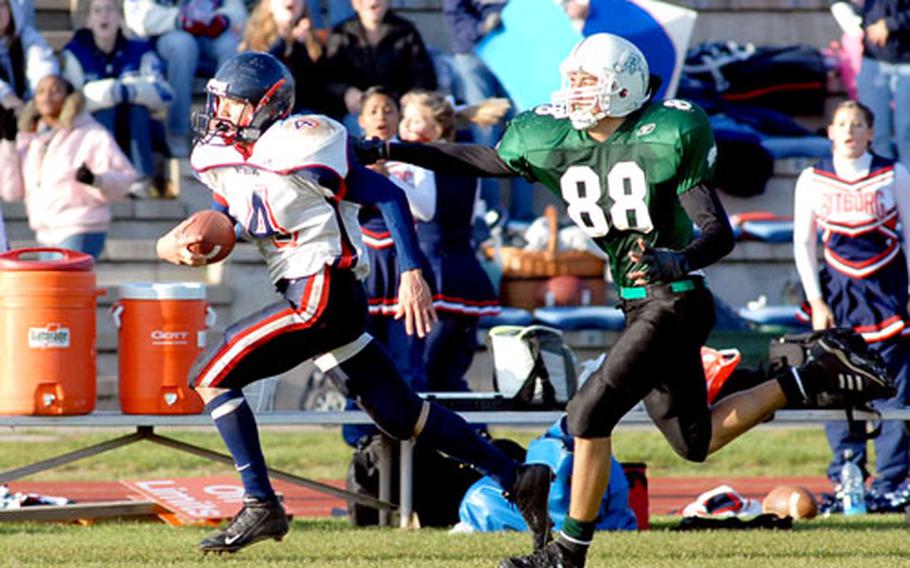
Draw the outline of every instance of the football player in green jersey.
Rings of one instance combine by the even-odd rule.
[[[389,159],[415,163],[426,168],[482,176],[523,176],[546,186],[564,201],[569,216],[607,253],[626,317],[626,327],[602,365],[577,392],[567,407],[569,429],[575,439],[570,510],[555,542],[540,542],[532,555],[502,560],[500,567],[583,567],[597,515],[610,475],[611,433],[618,420],[640,401],[675,451],[686,459],[701,461],[785,404],[805,402],[822,390],[837,390],[836,373],[855,375],[869,391],[883,388],[874,361],[848,357],[846,344],[835,336],[821,338],[812,348],[814,360],[747,391],[726,397],[709,408],[700,351],[716,319],[713,298],[699,270],[731,252],[734,243],[727,217],[710,183],[716,152],[711,126],[702,109],[684,100],[649,101],[651,80],[645,58],[632,43],[611,34],[595,34],[579,42],[561,68],[565,87],[554,95],[554,103],[518,115],[507,128],[497,149],[455,144],[366,144],[357,150],[362,160]],[[701,231],[695,236],[693,221]]]

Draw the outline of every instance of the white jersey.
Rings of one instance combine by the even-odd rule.
[[[824,160],[802,172],[796,183],[794,210],[794,250],[796,265],[808,299],[820,298],[817,255],[817,228],[821,228],[825,262],[828,266],[846,277],[862,279],[873,275],[896,258],[903,240],[905,248],[910,238],[910,174],[899,164],[866,153],[854,160],[838,158]],[[910,274],[910,254],[904,256]],[[898,233],[899,220],[902,235]]]
[[[243,229],[244,237],[255,244],[265,259],[273,282],[312,275],[327,265],[353,269],[359,278],[364,278],[369,270],[363,248],[358,220],[359,205],[344,200],[345,180],[348,171],[347,133],[343,126],[330,118],[319,115],[293,115],[272,125],[256,142],[250,155],[245,155],[218,137],[195,147],[190,158],[192,167],[200,178],[213,192],[213,197]]]

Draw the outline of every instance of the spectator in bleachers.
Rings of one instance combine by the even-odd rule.
[[[165,64],[167,80],[174,90],[174,99],[168,115],[168,144],[173,155],[182,158],[187,157],[189,150],[190,116],[194,79],[197,75],[208,77],[229,57],[237,51],[247,17],[247,11],[243,0],[125,0],[124,8],[126,29],[135,36],[151,39]]]
[[[907,405],[908,343],[901,333],[908,324],[908,274],[910,267],[906,248],[910,239],[910,173],[899,163],[868,151],[874,136],[874,115],[865,105],[848,100],[838,106],[827,130],[832,143],[832,155],[802,172],[796,184],[794,210],[794,249],[796,264],[808,302],[813,329],[818,330],[834,327],[853,328],[884,359],[898,389],[895,398],[873,402],[877,408],[901,407]],[[887,420],[882,422],[881,434],[875,439],[877,474],[872,484],[871,494],[884,508],[905,484],[908,472],[910,442],[903,421]],[[866,439],[851,432],[845,422],[828,422],[826,432],[834,455],[827,476],[838,484],[845,450],[852,449],[854,458],[865,472]],[[817,252],[817,229],[823,229],[825,264],[819,269]]]
[[[8,125],[3,131],[3,140],[0,146],[0,196],[6,201],[25,200],[29,222],[39,244],[66,248],[86,253],[96,258],[102,253],[111,219],[111,201],[123,198],[137,177],[136,172],[107,129],[97,122],[84,109],[84,98],[60,75],[49,75],[39,82],[33,99],[24,108],[18,122],[18,128],[11,126],[7,116],[0,123]]]
[[[435,89],[437,84],[433,64],[422,38],[415,26],[389,9],[389,0],[351,0],[356,15],[334,27],[329,36],[327,50],[327,66],[329,73],[328,95],[333,115],[344,120],[345,125],[352,134],[359,135],[360,129],[356,118],[361,110],[363,91],[369,87],[377,85],[399,95],[415,88]]]
[[[322,114],[326,112],[324,76],[325,76],[324,46],[315,28],[306,0],[262,0],[252,12],[244,33],[241,49],[271,53],[284,63],[294,77],[296,87],[294,113],[317,113]]]
[[[443,8],[445,21],[453,38],[452,75],[452,92],[457,102],[472,105],[492,97],[509,97],[496,76],[478,56],[474,50],[481,39],[501,26],[501,12],[507,0],[444,0]],[[510,216],[515,219],[528,220],[533,219],[533,195],[528,184],[522,180],[511,180],[512,188],[510,192]],[[502,127],[472,125],[470,129],[473,142],[493,147],[502,135]],[[484,179],[482,183],[481,194],[489,210],[500,207],[500,180]]]
[[[122,33],[122,11],[118,0],[90,0],[87,12],[86,27],[77,31],[63,51],[64,77],[76,88],[81,90],[86,102],[86,107],[93,117],[112,133],[123,151],[129,155],[140,176],[129,192],[138,197],[149,195],[152,188],[155,167],[153,153],[153,137],[164,145],[164,126],[162,122],[173,97],[171,88],[162,75],[160,62],[150,43],[144,40],[129,40]]]
[[[425,340],[424,363],[430,391],[469,391],[464,376],[470,366],[477,348],[476,335],[479,316],[498,314],[500,310],[497,296],[492,283],[478,261],[475,245],[472,241],[472,229],[479,190],[477,177],[437,173],[409,164],[393,162],[388,165],[391,177],[401,179],[401,185],[415,184],[414,193],[418,193],[423,203],[419,211],[414,212],[421,249],[429,261],[435,281],[434,305],[440,319]],[[398,136],[405,142],[454,141],[457,114],[452,104],[437,92],[411,91],[402,98],[402,118]]]
[[[862,61],[857,82],[858,99],[876,115],[878,123],[872,143],[872,149],[882,157],[898,159],[906,168],[910,169],[910,0],[865,0],[862,10],[862,21],[864,36]]]
[[[23,5],[13,0],[0,0],[0,106],[6,109],[14,109],[18,112],[34,92],[39,81],[45,76],[58,72],[58,66],[52,50],[41,35],[30,25],[24,24],[26,18],[22,12]]]

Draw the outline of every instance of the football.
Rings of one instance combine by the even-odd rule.
[[[223,213],[213,210],[204,210],[193,214],[185,223],[183,230],[183,235],[197,242],[186,247],[193,253],[205,255],[209,264],[221,261],[231,253],[235,245],[236,239],[234,228],[229,217]]]
[[[542,285],[538,293],[538,303],[545,306],[576,306],[589,304],[591,292],[578,277],[571,275],[559,275],[551,278]]]
[[[790,516],[795,519],[812,519],[818,514],[818,506],[813,494],[802,486],[784,485],[775,488],[767,494],[762,503],[762,509],[764,513],[772,513],[780,517]]]

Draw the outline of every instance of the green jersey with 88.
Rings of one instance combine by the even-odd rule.
[[[569,217],[589,235],[609,256],[614,280],[618,286],[634,286],[626,275],[639,267],[627,257],[627,252],[639,250],[637,242],[642,237],[650,246],[681,250],[694,239],[693,225],[680,204],[679,195],[713,175],[716,152],[711,126],[706,115],[697,105],[683,100],[668,100],[650,104],[631,116],[603,143],[593,140],[586,131],[575,130],[568,119],[552,115],[554,108],[545,105],[520,114],[509,125],[497,149],[500,156],[515,172],[540,182],[565,202]]]

